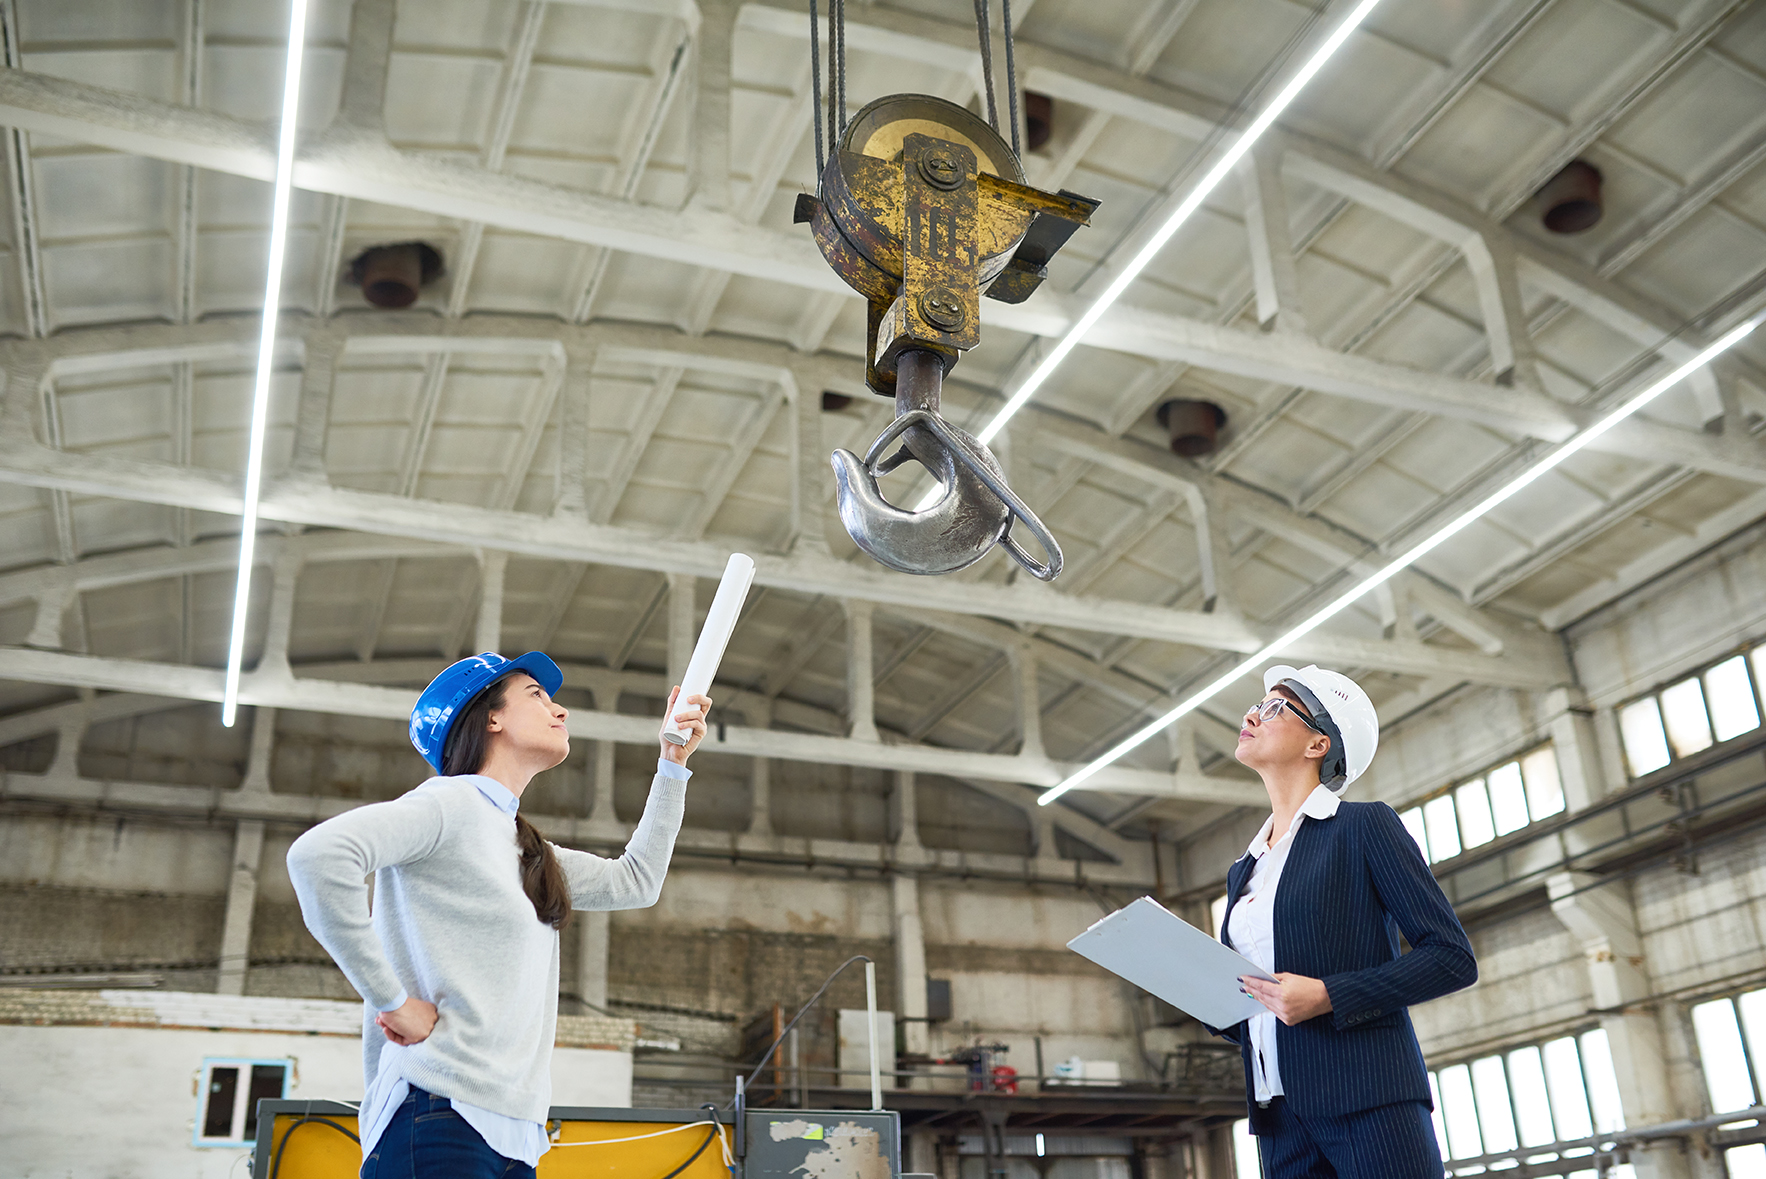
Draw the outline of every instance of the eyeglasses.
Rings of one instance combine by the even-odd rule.
[[[1259,723],[1265,723],[1273,719],[1285,708],[1292,713],[1310,730],[1325,735],[1323,730],[1301,710],[1283,697],[1275,696],[1263,701],[1252,709],[1248,715],[1254,716]]]

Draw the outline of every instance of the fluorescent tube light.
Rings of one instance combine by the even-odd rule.
[[[231,727],[235,723],[255,547],[271,377],[285,255],[307,6],[307,0],[292,0],[274,187],[264,307],[254,386],[242,515],[240,553],[222,711],[223,726]]]
[[[1040,388],[1091,329],[1238,164],[1381,0],[1361,0],[1238,138],[1152,236],[1042,360],[977,436],[984,445],[991,442],[1005,425]],[[936,484],[916,506],[915,511],[924,511],[945,492]]]
[[[1361,0],[1211,169],[1047,355],[977,437],[985,444],[991,441],[1045,381],[1213,191],[1223,181],[1374,8],[1380,0]]]
[[[1766,313],[1758,314],[1741,324],[1670,373],[1633,396],[1572,437],[1559,444],[1543,458],[1246,659],[1037,798],[1039,805],[1048,805],[1186,715],[1323,624],[1556,467],[1716,357],[1729,350],[1766,321]]]

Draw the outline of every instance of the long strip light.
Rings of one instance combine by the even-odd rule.
[[[286,248],[294,149],[296,135],[308,0],[292,0],[275,176],[263,315],[254,385],[242,514],[240,553],[222,711],[222,725],[230,727],[235,723],[252,577],[273,362]]]
[[[990,442],[1033,395],[1220,184],[1227,177],[1381,0],[1361,0],[1208,172],[1016,390],[977,437],[983,444]]]
[[[1764,312],[1742,323],[1688,361],[1622,403],[1589,426],[1558,445],[1543,458],[1247,658],[1040,796],[1038,805],[1048,805],[1150,739],[1314,630],[1570,458],[1671,388],[1731,348],[1766,321]]]
[[[1381,0],[1361,0],[1239,137],[1043,359],[976,437],[984,444],[991,443],[1011,418],[1024,406],[1171,239],[1225,179]],[[915,511],[924,511],[946,493],[943,486],[935,483],[915,506]]]

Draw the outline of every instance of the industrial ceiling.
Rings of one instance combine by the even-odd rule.
[[[606,713],[677,665],[681,615],[734,548],[757,556],[757,589],[723,666],[721,698],[740,751],[1046,786],[1362,567],[1587,420],[1590,412],[1766,305],[1766,4],[1733,0],[1384,0],[1240,170],[1160,255],[999,440],[1008,474],[1065,545],[1068,571],[1045,588],[1000,556],[943,579],[887,574],[857,551],[833,520],[830,448],[866,449],[893,409],[863,388],[865,307],[824,265],[791,208],[815,183],[807,7],[782,0],[315,1],[311,14],[250,656],[246,703],[396,717],[372,685],[410,686],[478,644],[550,651]],[[287,13],[238,0],[6,0],[0,113],[10,165],[0,257],[0,745],[53,728],[77,689],[211,701],[225,655]],[[1293,652],[1362,675],[1389,723],[1467,683],[1542,689],[1572,678],[1555,631],[1766,513],[1766,345],[1756,337],[1471,528]],[[1062,333],[1292,60],[1348,5],[1275,0],[1017,0],[1017,68],[1024,88],[1052,100],[1049,138],[1025,158],[1029,183],[1103,201],[1027,304],[984,304],[983,343],[950,374],[946,411],[980,421]],[[848,11],[849,105],[908,90],[977,105],[981,77],[971,6],[948,0],[855,4]],[[1202,821],[1238,790],[1224,765],[1240,701],[1225,699],[1064,802],[1125,829]],[[369,308],[349,269],[365,248],[428,242],[446,267],[407,310]],[[1535,192],[1575,159],[1599,169],[1605,215],[1580,234],[1546,230]],[[1227,414],[1217,450],[1194,460],[1172,455],[1155,410],[1170,399],[1207,400]],[[874,732],[850,669],[874,686]]]

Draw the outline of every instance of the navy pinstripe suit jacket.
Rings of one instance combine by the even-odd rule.
[[[1288,1106],[1301,1116],[1338,1116],[1403,1100],[1431,1101],[1426,1070],[1406,1008],[1471,985],[1478,975],[1470,942],[1416,845],[1391,807],[1383,803],[1344,802],[1330,819],[1307,818],[1298,830],[1278,884],[1273,920],[1276,969],[1322,979],[1332,1000],[1333,1011],[1292,1026],[1277,1023],[1276,1037],[1281,1079]],[[1255,861],[1246,853],[1229,869],[1227,920],[1249,877]],[[1242,1045],[1248,1094],[1254,1094],[1246,1023],[1217,1033]],[[1400,955],[1399,931],[1413,948]]]

